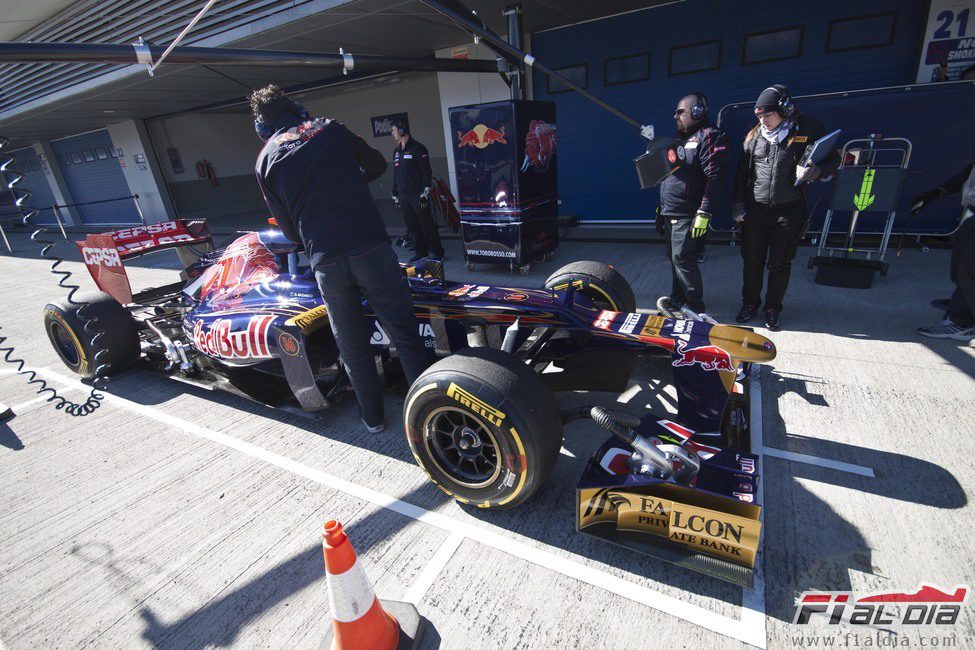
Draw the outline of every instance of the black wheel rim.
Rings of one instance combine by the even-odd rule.
[[[432,411],[423,424],[424,440],[429,456],[440,470],[455,482],[468,488],[482,488],[494,482],[500,474],[499,449],[494,435],[484,422],[469,412],[453,407],[442,407]]]
[[[78,366],[80,362],[80,353],[75,343],[74,338],[64,325],[57,321],[51,321],[49,329],[50,333],[50,337],[58,354],[66,364],[72,367]]]

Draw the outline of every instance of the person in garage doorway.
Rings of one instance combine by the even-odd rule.
[[[402,210],[408,234],[412,232],[414,236],[415,254],[411,262],[427,257],[443,262],[445,255],[438,229],[430,209],[429,196],[432,184],[432,175],[427,148],[410,135],[408,126],[402,122],[394,121],[391,128],[391,133],[396,143],[393,155],[394,174],[393,191],[394,201]]]
[[[672,267],[672,291],[669,297],[670,306],[675,309],[685,306],[698,313],[705,311],[702,277],[698,264],[704,249],[700,243],[707,231],[727,157],[727,139],[723,132],[711,125],[708,119],[708,103],[704,93],[696,92],[681,98],[673,115],[676,122],[678,146],[676,152],[681,162],[674,173],[667,177],[661,185],[657,224],[657,232],[664,237]]]
[[[384,156],[338,121],[313,116],[273,84],[249,96],[258,135],[265,143],[256,161],[256,177],[268,207],[284,235],[296,243],[303,244],[328,311],[330,325],[359,404],[364,424],[372,434],[384,430],[383,386],[376,367],[371,339],[373,329],[363,313],[363,295],[396,348],[408,381],[412,384],[428,365],[426,349],[419,333],[410,291],[367,183],[381,176],[387,167]]]

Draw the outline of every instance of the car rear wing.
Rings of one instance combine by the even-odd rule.
[[[76,241],[81,256],[98,288],[104,291],[123,304],[132,302],[132,290],[122,261],[161,250],[213,243],[206,220],[175,220],[122,229],[99,234],[89,234],[84,241]]]

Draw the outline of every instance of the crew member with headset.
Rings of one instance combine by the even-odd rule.
[[[719,187],[727,156],[727,139],[724,133],[711,125],[708,119],[708,104],[706,96],[700,92],[695,92],[680,99],[674,114],[678,145],[676,151],[680,163],[676,170],[661,183],[656,225],[658,234],[664,236],[672,268],[672,290],[669,298],[670,308],[675,309],[685,306],[698,313],[705,311],[702,277],[698,264],[700,252],[699,240],[706,234]]]
[[[792,264],[808,218],[804,184],[833,175],[840,163],[839,153],[834,149],[819,165],[812,163],[800,167],[801,158],[807,148],[827,133],[821,124],[801,114],[785,85],[777,84],[762,91],[753,110],[759,122],[746,136],[734,183],[732,218],[742,224],[743,288],[743,304],[735,322],[745,323],[751,320],[759,309],[767,264],[768,276],[764,302],[766,327],[774,332],[782,328],[780,317]]]
[[[429,256],[433,259],[443,261],[445,254],[440,238],[439,231],[430,209],[429,198],[432,182],[432,175],[427,148],[411,136],[407,125],[402,122],[394,121],[391,128],[391,133],[396,143],[393,154],[394,180],[392,193],[395,204],[402,209],[404,220],[408,233],[413,232],[415,245],[415,253],[410,263]]]
[[[957,174],[939,186],[912,198],[911,203],[915,212],[922,210],[935,199],[961,191],[961,212],[959,225],[955,232],[949,274],[956,287],[951,297],[947,300],[932,301],[934,305],[945,310],[942,321],[936,325],[917,329],[919,335],[931,338],[945,338],[970,342],[975,336],[975,162],[968,165]]]
[[[363,294],[394,345],[408,381],[412,384],[428,365],[427,351],[419,334],[410,289],[391,246],[384,223],[366,184],[382,175],[387,167],[384,156],[338,121],[313,116],[273,84],[252,93],[250,103],[258,135],[265,144],[256,161],[257,180],[270,211],[284,235],[293,242],[303,244],[328,311],[328,319],[359,404],[363,422],[372,434],[384,430],[383,385],[376,368],[371,338],[373,331],[363,317],[362,300]]]

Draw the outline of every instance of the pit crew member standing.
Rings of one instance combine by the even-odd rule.
[[[393,193],[394,202],[402,209],[407,231],[414,233],[415,247],[415,256],[410,260],[413,262],[432,254],[432,258],[441,261],[445,256],[438,229],[430,209],[429,196],[432,183],[432,175],[427,148],[423,144],[412,138],[407,126],[400,122],[393,122],[391,133],[397,144],[393,153],[394,176]]]
[[[939,197],[962,191],[960,223],[955,233],[950,266],[950,278],[957,285],[945,307],[946,311],[941,322],[933,326],[918,329],[918,334],[931,338],[947,338],[963,341],[969,341],[975,338],[975,163],[967,166],[959,173],[941,185],[910,199],[917,212]]]
[[[727,158],[727,139],[724,133],[709,123],[707,98],[697,91],[681,99],[675,111],[678,144],[677,153],[680,163],[676,171],[665,179],[661,185],[657,225],[657,232],[664,236],[672,266],[672,291],[669,299],[673,309],[686,305],[699,314],[705,310],[702,278],[698,263],[700,253],[699,240],[706,234]]]
[[[743,305],[735,320],[743,324],[754,317],[760,306],[766,263],[768,268],[768,278],[765,295],[765,326],[772,331],[781,330],[780,317],[793,261],[808,218],[804,184],[832,175],[839,165],[839,153],[834,149],[820,165],[812,164],[801,167],[797,164],[808,146],[827,133],[822,125],[800,114],[787,87],[775,84],[762,91],[753,110],[759,122],[746,136],[736,175],[733,195],[732,216],[735,221],[742,222],[743,290]]]
[[[256,161],[257,179],[269,209],[284,234],[295,243],[303,243],[327,308],[331,328],[361,409],[361,416],[369,431],[376,434],[384,429],[383,386],[376,368],[370,339],[373,332],[363,315],[362,298],[363,294],[396,348],[408,381],[412,383],[429,363],[419,330],[409,289],[390,244],[386,229],[366,184],[383,174],[387,166],[384,157],[341,123],[331,119],[311,117],[303,107],[286,96],[278,87],[271,85],[254,92],[249,98],[258,134],[265,143]]]

